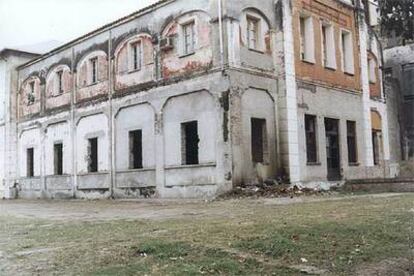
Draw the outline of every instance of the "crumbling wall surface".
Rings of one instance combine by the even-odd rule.
[[[162,70],[162,77],[167,79],[176,77],[182,75],[189,75],[195,72],[204,71],[209,69],[212,67],[213,57],[212,45],[214,45],[212,34],[212,26],[210,22],[211,18],[207,13],[199,11],[194,11],[180,16],[174,19],[162,32],[162,37],[166,38],[168,37],[173,38],[174,46],[170,49],[161,50],[161,57],[162,62],[161,66]],[[189,52],[186,51],[183,26],[190,23],[194,24],[194,50]]]
[[[121,90],[133,86],[148,82],[153,81],[155,77],[155,66],[153,38],[150,34],[144,33],[139,33],[141,34],[134,35],[126,39],[118,48],[115,52],[115,90]],[[134,66],[132,59],[134,54],[131,51],[131,45],[136,42],[140,50],[138,50],[138,56],[137,68],[134,68]]]
[[[243,0],[241,1],[227,1],[225,6],[228,17],[237,20],[224,20],[224,23],[228,25],[227,43],[229,64],[235,67],[241,67],[246,69],[250,69],[258,71],[274,71],[275,67],[272,58],[272,43],[274,30],[281,28],[277,23],[280,19],[276,18],[274,6],[272,1],[249,1]],[[247,18],[255,18],[258,22],[258,36],[257,47],[253,49],[248,44],[248,27]]]
[[[358,28],[356,24],[354,9],[348,5],[343,4],[338,1],[332,0],[298,0],[293,2],[293,26],[295,59],[295,66],[297,78],[306,81],[328,85],[332,87],[357,91],[362,91],[361,80],[360,57]],[[315,52],[314,61],[310,62],[301,60],[300,24],[299,18],[301,15],[312,16],[313,27],[314,31]],[[334,29],[335,57],[336,64],[335,68],[325,68],[322,62],[323,58],[322,47],[320,47],[320,41],[322,41],[321,23],[320,18],[332,24]],[[351,32],[352,36],[354,60],[354,71],[352,74],[343,72],[340,39],[340,30],[346,30]]]
[[[71,68],[67,65],[63,64],[64,65],[58,65],[54,68],[49,73],[46,79],[46,90],[45,94],[46,100],[46,109],[52,109],[64,106],[67,106],[71,104],[71,95],[73,88],[73,76]],[[62,79],[60,81],[58,74],[60,71],[62,75]]]

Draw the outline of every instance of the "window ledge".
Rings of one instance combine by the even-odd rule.
[[[350,72],[344,71],[344,74],[350,76],[354,77],[355,75],[355,73],[354,72]]]
[[[44,177],[49,178],[64,178],[71,177],[71,174],[67,174],[57,175],[51,174],[53,175],[47,175]]]
[[[265,54],[266,53],[262,50],[248,47],[249,50],[253,52],[261,54]]]
[[[324,68],[331,71],[336,71],[337,69],[337,68],[333,66],[325,65]]]
[[[319,162],[307,162],[307,166],[321,166],[321,163]]]
[[[196,52],[194,51],[190,53],[181,54],[179,57],[179,58],[183,58],[188,57],[194,55],[195,55]]]
[[[102,171],[100,172],[91,172],[83,173],[79,173],[76,175],[80,177],[85,176],[100,175],[105,175],[110,173],[107,171]]]
[[[136,73],[141,71],[142,68],[140,68],[138,69],[130,70],[126,73],[131,74]]]
[[[101,82],[94,82],[96,83],[92,83],[87,85],[81,88],[86,88],[95,86],[99,84]]]
[[[315,65],[315,61],[310,60],[306,59],[301,59],[302,62],[307,64],[314,65]]]
[[[123,170],[115,171],[118,173],[127,173],[142,172],[155,171],[155,168],[142,168],[140,169],[131,169]]]
[[[358,162],[356,163],[349,163],[349,166],[352,167],[356,167],[360,166],[360,163]]]
[[[183,169],[199,168],[210,167],[216,167],[216,163],[214,162],[210,163],[206,163],[193,165],[183,165],[169,166],[165,167],[166,170]]]

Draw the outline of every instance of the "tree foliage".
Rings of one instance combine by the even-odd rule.
[[[379,10],[381,17],[380,21],[382,34],[386,36],[391,37],[395,36],[400,39],[404,43],[408,41],[414,40],[414,0],[375,0],[378,4]]]

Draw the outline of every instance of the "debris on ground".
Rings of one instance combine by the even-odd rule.
[[[297,185],[284,184],[280,184],[275,181],[268,181],[259,184],[251,185],[246,185],[240,186],[235,188],[229,192],[219,197],[219,199],[247,198],[271,198],[290,197],[292,198],[301,196],[306,195],[306,196],[311,195],[332,194],[332,191],[325,190],[316,188],[301,187]]]

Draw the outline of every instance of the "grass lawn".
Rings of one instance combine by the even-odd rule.
[[[32,218],[10,214],[2,215],[0,201],[0,275],[184,275],[299,275],[302,269],[314,269],[320,273],[331,275],[356,275],[368,267],[376,268],[390,260],[407,260],[412,263],[414,231],[414,194],[387,197],[363,196],[309,202],[286,204],[276,204],[271,200],[231,200],[208,203],[201,202],[183,206],[184,215],[159,219],[125,219],[87,220],[71,219],[61,220]],[[210,213],[211,210],[223,210],[223,213]]]

